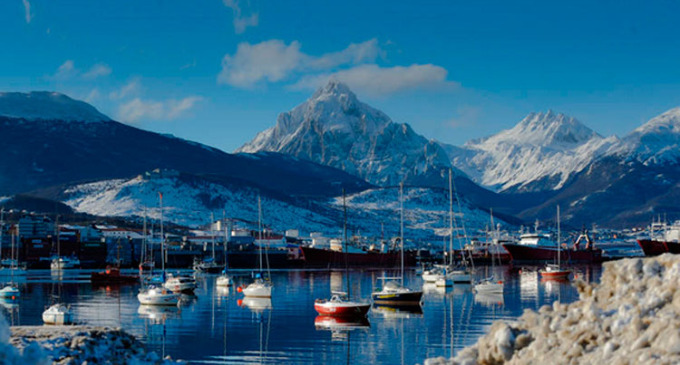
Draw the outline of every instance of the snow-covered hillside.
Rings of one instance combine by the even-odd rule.
[[[558,190],[575,173],[579,172],[592,162],[619,144],[619,139],[615,136],[604,138],[575,119],[559,113],[549,112],[545,113],[531,113],[511,129],[506,130],[487,138],[470,141],[462,147],[445,146],[454,165],[466,173],[475,181],[487,187],[502,191],[507,190],[523,191]]]
[[[155,219],[160,218],[158,192],[163,193],[164,219],[183,225],[196,226],[209,223],[211,212],[221,218],[223,209],[227,216],[246,222],[257,222],[257,190],[252,188],[220,185],[191,176],[166,171],[151,175],[139,176],[129,180],[120,179],[103,181],[70,187],[64,192],[66,204],[78,211],[102,216],[143,217],[146,208],[146,215]],[[304,235],[314,232],[321,232],[330,237],[342,237],[343,207],[342,196],[324,201],[306,202],[303,206],[262,194],[263,223],[277,231],[297,229]],[[370,190],[347,196],[348,226],[351,232],[377,238],[381,237],[383,228],[386,239],[399,234],[399,197],[398,188],[383,188]],[[434,231],[445,229],[448,225],[448,196],[446,191],[440,189],[408,188],[404,191],[405,235],[411,241],[440,242],[442,238],[437,238]],[[484,228],[490,220],[488,213],[471,207],[462,201],[462,216],[456,207],[458,226],[462,228],[460,220],[463,216],[468,233]]]
[[[0,116],[4,117],[28,120],[48,120],[69,121],[94,122],[109,121],[110,118],[96,110],[93,106],[81,101],[72,99],[62,93],[41,91],[37,92],[22,93],[18,92],[0,92]]]
[[[620,149],[614,152],[620,155],[626,155],[639,161],[646,165],[663,165],[680,161],[680,107],[670,110],[650,120],[646,123],[636,129],[623,139],[624,143]]]
[[[403,181],[414,183],[425,183],[451,166],[450,162],[445,152],[438,144],[419,135],[407,124],[395,124],[386,114],[359,101],[354,93],[345,85],[336,81],[332,81],[315,92],[307,101],[288,112],[280,114],[275,126],[259,133],[254,139],[236,151],[250,153],[261,151],[271,151],[283,153],[337,168],[364,179],[371,183],[382,186],[395,185]]]

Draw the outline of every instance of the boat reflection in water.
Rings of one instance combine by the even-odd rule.
[[[254,312],[263,312],[261,311],[272,309],[272,303],[271,298],[253,297],[245,297],[242,299],[238,299],[237,304],[241,307],[246,307]]]
[[[491,292],[487,293],[480,293],[475,294],[474,299],[476,303],[489,307],[500,306],[504,305],[504,298],[503,293],[495,293]]]
[[[164,324],[167,319],[175,319],[181,317],[181,309],[176,306],[166,306],[144,305],[140,305],[137,312],[143,318],[149,319],[152,324]]]
[[[415,318],[423,316],[423,311],[422,306],[418,304],[412,305],[403,305],[399,306],[393,305],[386,305],[374,304],[372,308],[373,313],[377,313],[385,318]]]
[[[349,332],[356,330],[368,330],[370,327],[370,323],[365,316],[349,317],[340,317],[320,315],[314,319],[315,330],[320,331],[331,331],[331,341],[349,341]]]
[[[231,292],[230,287],[226,286],[216,286],[216,291],[218,296],[225,297],[229,296]]]

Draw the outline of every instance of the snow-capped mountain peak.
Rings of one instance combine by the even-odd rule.
[[[111,119],[98,111],[91,105],[79,100],[75,100],[63,94],[55,92],[38,91],[25,93],[17,92],[0,92],[0,116],[5,117],[29,120],[55,120],[66,121],[95,122],[110,121]]]
[[[618,154],[627,154],[645,164],[663,164],[680,160],[680,106],[666,112],[650,120],[636,129],[624,138],[625,143],[624,147],[617,151]]]
[[[259,133],[254,139],[241,147],[237,152],[252,153],[262,151],[270,151],[283,153],[340,169],[378,185],[396,184],[403,181],[411,182],[428,180],[451,166],[445,152],[436,144],[415,133],[408,125],[395,123],[384,113],[358,100],[355,94],[345,85],[332,79],[329,83],[319,89],[308,99],[288,112],[280,114],[275,126]]]
[[[582,144],[594,138],[602,138],[598,134],[578,121],[574,118],[561,113],[556,113],[550,110],[548,112],[530,113],[512,129],[506,130],[484,140],[482,142],[495,144],[500,143],[510,143],[520,145],[527,145],[560,148],[571,148]]]

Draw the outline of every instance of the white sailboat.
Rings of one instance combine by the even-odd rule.
[[[454,230],[453,205],[453,194],[454,196],[453,185],[452,170],[449,168],[449,247],[449,265],[445,268],[442,276],[435,281],[435,285],[439,287],[449,287],[456,283],[471,283],[471,274],[469,270],[466,266],[454,266],[453,234]]]
[[[224,235],[224,268],[222,273],[217,279],[215,284],[219,287],[230,287],[233,285],[233,281],[231,277],[227,272],[228,268],[228,251],[229,231],[227,223],[226,215],[223,211],[224,230],[225,234]]]
[[[139,302],[143,305],[178,305],[180,299],[180,295],[161,287],[157,287],[153,285],[140,289],[140,290],[137,296]],[[162,193],[159,192],[160,212],[161,249],[162,275],[163,279],[165,276],[165,239],[163,229],[163,212]]]
[[[404,210],[403,205],[403,183],[401,183],[399,192],[400,194],[400,230],[401,254],[400,277],[394,277],[392,278],[384,277],[380,279],[385,280],[392,280],[390,281],[385,281],[381,289],[372,293],[373,304],[394,306],[413,305],[419,306],[422,298],[423,292],[410,289],[404,286],[404,246],[403,223]]]
[[[58,214],[57,216],[55,224],[57,243],[57,256],[53,258],[50,265],[50,269],[57,271],[65,269],[72,269],[80,267],[80,262],[78,258],[74,256],[70,257],[62,257],[60,250],[60,232],[59,227]]]
[[[261,200],[258,195],[258,213],[259,235],[260,244],[258,245],[259,255],[259,272],[255,274],[255,281],[244,288],[239,288],[246,297],[251,297],[270,298],[273,285],[271,282],[269,272],[267,278],[264,278],[262,273],[263,267],[262,240],[262,217]],[[269,270],[268,264],[267,269]]]
[[[502,280],[495,280],[493,274],[495,267],[495,261],[494,257],[492,257],[492,275],[482,280],[474,286],[475,292],[479,294],[503,294],[504,290],[504,284]],[[491,212],[491,226],[494,227],[493,216]],[[491,253],[494,255],[495,251]]]
[[[12,233],[11,240],[11,252],[12,260],[10,269],[10,275],[11,279],[9,284],[8,284],[0,290],[0,298],[14,300],[19,298],[21,293],[18,287],[14,282],[14,275],[16,268],[17,261],[14,259],[15,251],[15,244],[14,233]],[[2,231],[4,223],[3,217],[4,211],[3,209],[0,213],[0,246],[2,241]]]

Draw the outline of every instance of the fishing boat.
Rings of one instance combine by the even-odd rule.
[[[263,277],[263,263],[262,246],[259,244],[259,272],[253,274],[255,281],[244,288],[240,287],[237,289],[247,297],[270,298],[273,285],[270,279],[270,275],[266,278]],[[262,235],[262,217],[261,200],[258,195],[258,215],[259,235],[261,241]]]
[[[370,308],[370,302],[356,301],[350,299],[350,293],[351,287],[349,277],[348,265],[346,262],[345,271],[345,281],[347,285],[347,292],[331,292],[331,299],[316,299],[314,303],[314,308],[320,315],[346,317],[353,316],[365,316]],[[343,249],[347,250],[347,211],[344,190],[343,188],[343,208],[344,214],[343,237]]]
[[[91,274],[91,283],[96,284],[113,284],[136,283],[140,281],[140,277],[136,275],[129,275],[121,274],[120,268],[115,266],[107,266],[105,271],[97,272]]]
[[[178,305],[180,298],[179,294],[173,292],[162,287],[158,287],[154,285],[151,285],[141,288],[137,296],[139,302],[143,305]],[[159,192],[160,218],[161,248],[161,257],[162,269],[161,280],[165,278],[165,239],[163,229],[163,212],[162,193]]]
[[[540,272],[541,276],[546,279],[564,280],[568,278],[571,274],[571,270],[565,269],[561,267],[561,253],[562,249],[561,244],[560,215],[560,210],[558,205],[557,207],[557,258],[556,262],[551,264],[547,264]]]
[[[504,243],[503,247],[507,250],[511,257],[513,263],[537,263],[554,262],[557,258],[558,251],[563,255],[562,260],[572,263],[598,263],[604,261],[602,249],[595,247],[594,243],[588,234],[586,229],[574,243],[571,248],[563,249],[558,250],[551,238],[549,234],[541,233],[537,231],[533,233],[527,233],[520,235],[520,243]],[[586,245],[581,247],[582,242]]]
[[[45,324],[54,325],[66,325],[74,323],[74,316],[71,310],[70,306],[66,305],[62,303],[58,303],[52,305],[46,310],[42,313],[42,319]]]
[[[401,183],[399,192],[400,194],[400,240],[402,257],[399,277],[382,277],[383,283],[381,290],[372,293],[373,304],[402,305],[420,305],[423,293],[422,291],[412,290],[404,286],[404,271],[403,250],[404,246],[403,223],[404,210],[403,207],[403,183]]]
[[[670,224],[663,222],[659,219],[658,221],[653,221],[649,228],[649,238],[645,239],[638,239],[637,242],[645,255],[646,256],[656,256],[665,253],[680,253],[680,220]]]

